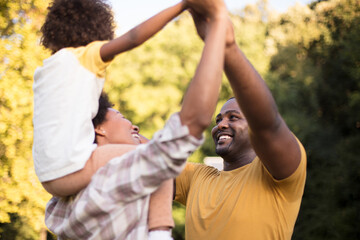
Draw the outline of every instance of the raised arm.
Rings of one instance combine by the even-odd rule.
[[[225,72],[231,85],[237,101],[250,127],[250,136],[253,147],[256,153],[272,175],[277,179],[283,179],[291,175],[299,165],[301,156],[299,147],[296,139],[289,129],[279,113],[275,102],[270,91],[261,77],[247,59],[235,42],[233,27],[229,18],[228,21],[226,37],[225,60]],[[203,39],[208,33],[209,23],[195,14],[193,14],[194,21],[196,25],[199,36]]]
[[[300,150],[296,139],[289,129],[279,113],[275,102],[270,91],[264,81],[251,64],[234,41],[232,43],[228,43],[225,52],[225,72],[230,82],[237,101],[247,120],[250,127],[250,136],[252,144],[256,153],[269,171],[276,179],[283,179],[291,175],[299,165],[301,157]],[[232,30],[229,34],[233,34]]]
[[[221,0],[203,0],[193,3],[187,3],[196,11],[201,10],[202,17],[207,18],[209,22],[207,35],[204,41],[205,45],[203,50],[201,59],[196,70],[194,77],[191,82],[185,95],[181,111],[180,112],[180,118],[183,124],[188,126],[190,134],[198,138],[201,138],[202,132],[210,125],[212,116],[213,116],[218,98],[221,82],[222,72],[224,61],[225,41],[227,18],[228,14],[224,2]]]
[[[181,2],[164,10],[130,30],[121,36],[103,45],[100,50],[100,54],[102,58],[105,62],[110,60],[114,58],[118,54],[132,49],[140,45],[149,39],[159,31],[170,21],[181,13],[185,8],[185,3]]]

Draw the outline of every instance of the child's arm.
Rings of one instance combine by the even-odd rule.
[[[121,36],[115,39],[110,41],[102,46],[100,50],[100,54],[104,62],[111,60],[118,54],[132,49],[140,45],[150,38],[163,28],[166,24],[181,13],[185,8],[184,1],[177,4],[164,10],[142,23],[138,25]]]
[[[64,197],[72,195],[77,193],[86,187],[90,182],[92,177],[97,171],[99,169],[112,159],[120,156],[126,153],[135,149],[137,145],[119,144],[109,144],[97,147],[88,160],[85,165],[82,169],[76,172],[67,175],[60,178],[45,182],[41,182],[46,191],[55,196],[60,197]]]

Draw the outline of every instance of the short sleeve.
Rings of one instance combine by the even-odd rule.
[[[306,173],[307,159],[305,150],[303,146],[300,141],[296,138],[297,142],[298,142],[301,154],[301,159],[299,165],[293,174],[291,175],[287,178],[280,180],[273,179],[275,180],[273,180],[276,185],[279,189],[283,196],[289,200],[290,201],[296,200],[302,197],[304,190],[306,178]]]
[[[198,168],[199,164],[193,163],[187,163],[184,170],[181,173],[176,179],[176,187],[175,192],[176,190],[175,198],[174,200],[184,205],[186,205],[187,197],[190,189],[191,183],[197,168]]]
[[[102,59],[100,54],[100,50],[103,45],[109,41],[96,41],[91,43],[84,47],[72,48],[67,49],[69,50],[75,54],[81,65],[100,78],[104,78],[105,76],[105,72],[106,68],[111,62],[112,61],[104,62]]]

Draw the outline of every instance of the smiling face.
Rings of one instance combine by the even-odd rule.
[[[118,111],[109,107],[105,117],[105,121],[97,126],[95,130],[97,134],[102,136],[102,144],[140,144],[139,128],[133,124],[127,119]]]
[[[212,135],[215,145],[216,149],[216,153],[220,156],[224,158],[224,160],[236,158],[241,155],[243,151],[250,147],[251,148],[248,131],[248,124],[235,99],[229,99],[223,106],[220,112],[216,117],[216,126],[212,130]]]

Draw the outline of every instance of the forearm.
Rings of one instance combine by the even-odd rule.
[[[225,67],[224,67],[226,75],[232,87],[235,96],[239,104],[241,109],[244,113],[252,131],[259,131],[277,126],[281,123],[276,104],[267,86],[264,81],[251,64],[236,44],[235,43],[225,49]]]
[[[224,62],[225,38],[227,18],[227,14],[225,10],[215,19],[211,20],[209,31],[205,39],[205,44],[200,62],[198,66],[193,79],[189,86],[188,90],[185,95],[182,109],[180,113],[181,120],[183,124],[189,127],[190,134],[196,137],[200,138],[202,133],[209,125],[215,109],[218,98],[222,75],[222,71]]]
[[[179,3],[164,10],[130,30],[128,32],[104,45],[101,51],[101,56],[104,61],[110,60],[118,54],[132,49],[140,45],[153,36],[163,28],[169,22],[177,16],[184,10],[185,6],[182,1]]]
[[[168,22],[169,22],[177,16],[184,10],[184,6],[183,2],[181,2],[164,10],[152,17],[146,21],[140,24],[133,29],[129,31],[129,36],[128,36],[130,41],[133,42],[135,47],[141,44],[158,32],[164,27],[166,26]]]

